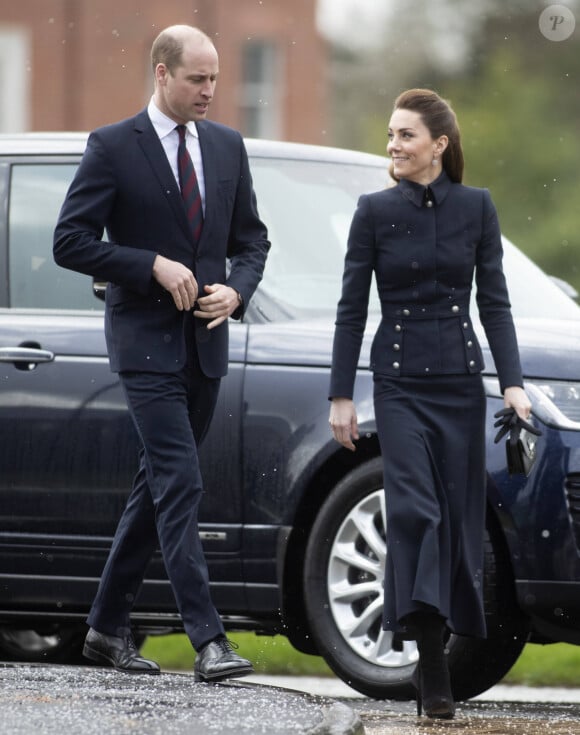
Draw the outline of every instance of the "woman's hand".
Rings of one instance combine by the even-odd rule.
[[[333,398],[331,404],[329,423],[335,440],[349,450],[354,451],[356,448],[353,441],[359,438],[357,417],[354,403],[351,399],[343,398]]]
[[[524,389],[518,386],[512,386],[504,389],[504,406],[507,408],[513,408],[522,420],[527,421],[530,415],[532,405]]]

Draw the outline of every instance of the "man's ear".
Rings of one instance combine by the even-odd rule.
[[[169,71],[165,64],[159,62],[155,68],[155,79],[156,83],[162,86],[166,85],[167,78],[169,74]]]

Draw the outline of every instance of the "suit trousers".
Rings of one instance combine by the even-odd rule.
[[[130,631],[130,613],[152,556],[159,546],[186,633],[197,651],[216,636],[224,633],[223,625],[210,597],[208,571],[198,529],[198,509],[203,492],[197,449],[207,431],[216,405],[220,380],[208,378],[201,372],[194,345],[189,340],[186,366],[176,374],[161,373],[121,372],[120,377],[130,413],[141,442],[139,466],[127,504],[119,523],[88,620],[90,626],[107,635],[124,636]],[[185,324],[194,317],[186,315]]]

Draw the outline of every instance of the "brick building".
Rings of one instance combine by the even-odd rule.
[[[316,28],[316,0],[162,0],[9,0],[0,0],[0,131],[39,130],[86,130],[128,116],[145,106],[153,89],[149,53],[152,41],[161,29],[176,22],[197,25],[213,38],[220,55],[220,77],[209,117],[241,130],[244,135],[315,143],[326,142],[327,113],[327,68],[326,47]]]

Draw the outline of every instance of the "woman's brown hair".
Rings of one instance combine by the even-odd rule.
[[[459,128],[456,116],[450,105],[433,91],[426,89],[410,89],[400,94],[395,101],[393,110],[402,109],[418,113],[421,117],[422,121],[429,130],[432,138],[436,139],[443,135],[447,136],[449,143],[442,156],[442,166],[451,180],[457,183],[461,183],[463,177],[464,161]],[[391,164],[391,176],[394,178]]]

